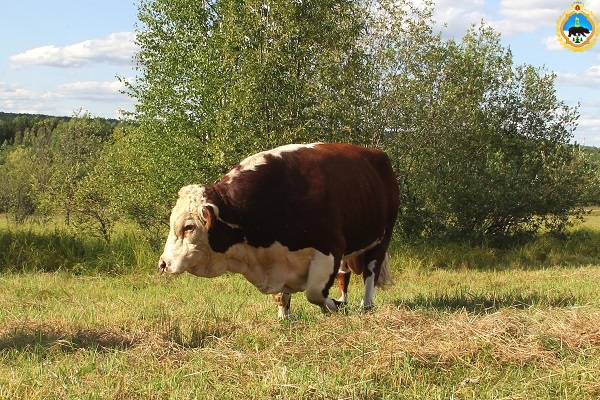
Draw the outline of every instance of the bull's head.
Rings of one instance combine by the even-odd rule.
[[[160,257],[158,265],[159,273],[180,274],[186,271],[198,276],[209,277],[218,276],[225,272],[223,267],[213,262],[213,253],[208,242],[208,231],[212,223],[216,220],[218,213],[218,208],[214,205],[206,202],[204,195],[204,187],[199,185],[190,185],[182,188],[179,192],[179,198],[171,213],[170,220],[170,230],[163,253]]]

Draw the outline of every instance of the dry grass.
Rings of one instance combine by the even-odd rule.
[[[10,275],[0,278],[0,286],[6,289],[0,296],[0,398],[128,398],[302,399],[493,398],[598,398],[600,388],[600,309],[597,294],[589,290],[597,285],[600,266],[581,269],[558,269],[547,271],[548,279],[540,279],[545,271],[497,272],[443,271],[422,273],[396,271],[396,287],[378,294],[379,307],[372,313],[362,314],[351,304],[347,315],[324,316],[297,294],[293,301],[294,319],[283,323],[276,322],[274,304],[236,275],[207,280],[184,276],[168,281],[151,276],[79,277],[63,274]],[[517,290],[538,291],[539,296],[521,296],[519,305],[497,302],[495,307],[475,307],[481,299],[476,293],[488,291],[501,300],[514,298]],[[550,304],[560,296],[575,298],[558,307]],[[438,299],[435,303],[413,301],[420,295]],[[352,294],[358,292],[361,285],[353,281]]]

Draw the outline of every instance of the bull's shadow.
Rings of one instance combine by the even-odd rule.
[[[42,354],[53,349],[66,353],[76,352],[81,349],[101,352],[126,349],[134,345],[138,341],[133,335],[125,331],[121,332],[109,329],[100,328],[92,329],[81,329],[73,331],[68,331],[46,326],[32,328],[28,327],[20,328],[16,327],[9,330],[0,336],[0,352],[12,350]]]
[[[205,348],[210,347],[224,337],[230,336],[236,328],[235,324],[222,323],[217,326],[201,328],[202,324],[194,325],[177,324],[165,329],[162,335],[162,339],[179,347],[186,349]]]
[[[398,307],[414,310],[423,310],[432,309],[440,311],[451,312],[462,310],[476,314],[480,314],[493,313],[506,308],[526,309],[532,307],[568,307],[580,304],[583,300],[572,294],[565,293],[558,295],[550,295],[543,293],[534,292],[526,293],[513,293],[509,294],[503,293],[473,293],[466,291],[459,290],[454,293],[419,294],[409,299],[395,299],[394,304]]]

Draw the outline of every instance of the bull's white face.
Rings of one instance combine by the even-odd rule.
[[[178,274],[188,272],[198,276],[211,277],[222,274],[221,268],[216,267],[211,261],[213,253],[208,243],[207,222],[203,215],[203,211],[207,207],[203,194],[204,190],[202,186],[195,185],[182,188],[179,193],[180,197],[173,209],[170,218],[170,231],[165,246],[164,251],[159,260],[159,273]]]

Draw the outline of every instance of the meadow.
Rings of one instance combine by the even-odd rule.
[[[324,316],[299,293],[292,297],[292,319],[278,322],[275,303],[239,276],[228,275],[208,280],[186,275],[170,279],[156,274],[157,253],[149,248],[133,232],[121,231],[110,246],[91,239],[73,239],[56,227],[16,226],[4,221],[0,225],[0,398],[13,399],[506,399],[597,399],[600,395],[600,215],[596,211],[564,237],[543,236],[531,243],[509,249],[449,244],[394,244],[391,254],[395,286],[376,293],[376,310],[365,314],[358,309],[363,285],[356,276],[351,283],[349,304],[345,313]]]

